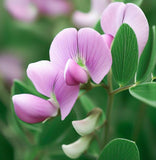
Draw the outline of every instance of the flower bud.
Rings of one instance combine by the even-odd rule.
[[[57,109],[49,100],[45,100],[39,97],[29,94],[17,94],[19,95],[15,95],[12,97],[15,110],[16,115],[23,121],[29,123],[38,123],[44,121],[48,118],[56,116],[58,111],[58,107]]]
[[[74,128],[79,135],[84,136],[89,134],[93,132],[97,127],[99,118],[100,118],[100,115],[102,115],[102,110],[98,108],[96,108],[92,110],[86,118],[82,120],[72,121],[72,124]]]
[[[76,159],[77,158],[87,150],[92,139],[92,135],[88,135],[88,136],[81,137],[81,138],[74,142],[68,145],[62,145],[62,148],[65,154],[72,159]]]

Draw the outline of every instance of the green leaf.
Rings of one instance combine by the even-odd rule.
[[[84,95],[79,98],[79,99],[82,105],[86,112],[87,114],[89,112],[96,107],[94,103],[92,101],[87,95]]]
[[[123,139],[117,138],[119,139],[115,139],[108,143],[104,149],[103,150],[98,160],[140,160],[139,153],[138,149],[135,143],[135,142],[129,140]]]
[[[101,20],[99,20],[95,26],[94,29],[101,34],[105,34],[104,33],[101,26]]]
[[[120,2],[129,3],[133,3],[139,6],[142,4],[143,0],[113,0],[116,2]]]
[[[32,94],[32,92],[26,85],[21,82],[17,80],[15,80],[12,88],[12,95],[18,94],[29,93],[27,94]]]
[[[5,137],[1,134],[0,135],[0,159],[3,160],[14,160],[14,151],[12,146]]]
[[[152,37],[149,36],[149,39],[143,52],[141,55],[138,68],[136,79],[137,82],[141,82],[145,81],[152,72],[156,63],[156,44],[155,46],[156,42],[156,28],[154,25],[152,29],[153,31],[153,38]],[[152,43],[152,38],[153,40],[153,41]]]
[[[36,91],[36,89],[32,86],[33,85],[29,86],[20,81],[16,80],[15,79],[12,89],[12,96],[16,94],[24,94],[22,93],[32,94],[40,97],[45,99],[49,99],[47,97],[43,95]]]
[[[113,75],[115,79],[120,86],[123,86],[129,82],[134,76],[137,68],[138,58],[138,48],[136,36],[134,32],[131,27],[127,24],[123,24],[119,29],[115,37],[112,46],[112,50],[111,48],[113,62],[112,65],[112,69]]]
[[[145,103],[154,107],[156,107],[156,83],[154,82],[149,83],[151,82],[147,83],[145,83],[138,85],[135,86],[130,88],[129,91],[132,96],[141,101]]]

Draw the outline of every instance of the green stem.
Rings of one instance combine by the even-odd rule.
[[[104,145],[103,147],[106,145],[109,139],[109,133],[110,127],[111,115],[113,104],[113,102],[114,94],[111,94],[113,88],[112,85],[112,72],[110,71],[108,75],[108,87],[109,85],[108,94],[108,99],[106,113],[106,118],[104,126],[105,127],[104,134],[104,142],[103,146]]]
[[[109,87],[103,83],[99,84],[95,84],[91,83],[92,88],[101,87],[102,87],[107,90],[109,89]]]
[[[114,95],[121,92],[126,90],[133,86],[135,86],[135,84],[131,85],[129,85],[119,88],[116,89],[110,93],[110,94]]]
[[[113,102],[114,95],[110,95],[112,94],[108,95],[108,100],[107,107],[106,116],[105,125],[104,140],[104,147],[106,145],[109,139],[109,132],[110,128],[111,114],[112,110]]]

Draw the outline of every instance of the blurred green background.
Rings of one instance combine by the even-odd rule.
[[[10,84],[6,84],[2,76],[0,83],[0,160],[68,160],[68,159],[61,150],[61,145],[71,143],[79,137],[72,127],[71,122],[72,120],[84,118],[88,113],[83,109],[85,105],[81,99],[77,101],[72,112],[64,122],[60,122],[60,116],[53,120],[50,120],[42,124],[29,125],[21,121],[15,116],[11,102],[11,95]],[[45,16],[41,16],[31,23],[25,23],[18,21],[12,17],[4,7],[4,1],[0,0],[0,55],[3,54],[8,53],[12,55],[16,55],[22,62],[21,68],[22,68],[24,74],[22,80],[26,83],[31,85],[25,74],[26,69],[28,64],[36,61],[49,59],[49,50],[51,42],[57,33],[63,29],[69,27],[75,27],[72,21],[72,14],[56,17],[54,18]],[[148,106],[130,96],[127,90],[126,92],[121,93],[115,97],[115,103],[113,111],[113,118],[111,128],[111,133],[113,138],[120,137],[135,140],[139,148],[141,160],[156,160],[156,109]],[[105,91],[100,88],[96,88],[86,94],[90,101],[98,107],[105,108],[107,103],[107,96]],[[144,0],[141,6],[149,22],[150,26],[156,25],[156,0]],[[70,1],[73,5],[73,10],[80,10],[86,12],[88,12],[90,8],[90,0],[72,0]],[[96,159],[96,156],[101,152],[96,141],[95,144],[90,146],[90,150],[78,159],[83,160]],[[24,90],[14,88],[13,92],[18,93],[22,93]],[[140,125],[140,128],[136,127]]]

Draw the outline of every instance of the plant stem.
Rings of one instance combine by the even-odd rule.
[[[110,128],[111,114],[112,110],[113,102],[114,95],[110,94],[109,96],[108,94],[108,100],[107,107],[106,116],[105,125],[104,140],[104,147],[106,145],[109,139],[109,132]]]
[[[131,85],[129,85],[119,88],[116,89],[109,94],[113,94],[112,95],[119,93],[128,89],[133,86],[135,86],[135,84]]]
[[[108,94],[108,99],[106,113],[106,118],[104,126],[105,127],[104,134],[104,142],[103,147],[107,144],[109,137],[110,124],[111,116],[112,109],[113,103],[114,94],[111,94],[113,88],[112,85],[112,72],[110,71],[108,75],[108,87],[109,85]]]

